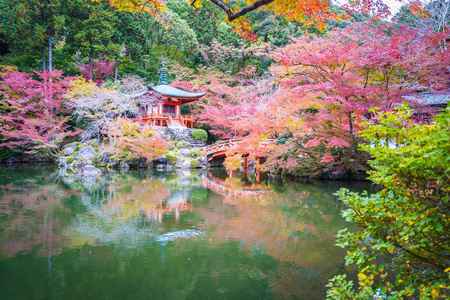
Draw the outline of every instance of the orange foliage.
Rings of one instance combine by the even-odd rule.
[[[273,11],[275,16],[282,15],[287,19],[302,22],[306,25],[317,24],[318,30],[325,30],[327,20],[338,20],[350,18],[348,14],[336,14],[330,10],[331,0],[246,0],[247,6],[242,7],[236,4],[232,5],[229,1],[208,0],[223,10],[227,15],[228,20],[233,27],[233,30],[248,40],[256,42],[257,38],[252,31],[250,22],[245,17],[246,14],[257,9],[269,10]],[[163,16],[159,13],[166,9],[165,4],[163,0],[110,0],[110,5],[124,11],[133,12],[147,12],[158,18]],[[345,7],[352,11],[358,11],[374,15],[378,19],[389,15],[389,10],[387,5],[380,0],[353,0]],[[189,1],[189,4],[196,9],[202,8],[201,0],[195,1]]]
[[[163,155],[168,146],[168,144],[163,137],[161,137],[158,133],[154,131],[147,125],[140,125],[137,123],[131,122],[124,119],[118,119],[113,129],[112,135],[113,134],[115,143],[114,156],[121,159],[137,159],[143,157],[150,161]]]

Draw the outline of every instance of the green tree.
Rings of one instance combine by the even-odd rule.
[[[121,45],[118,43],[116,25],[118,21],[116,9],[110,7],[107,1],[95,2],[82,0],[67,1],[65,8],[70,19],[67,25],[67,29],[66,44],[70,47],[72,52],[76,51],[80,51],[83,56],[89,57],[89,67],[90,77],[93,78],[93,59],[103,56],[110,57],[117,57],[121,50]]]
[[[339,245],[349,249],[345,264],[356,264],[359,270],[357,287],[343,276],[338,276],[330,281],[328,295],[329,299],[368,299],[377,294],[390,299],[400,299],[412,297],[416,299],[447,299],[450,295],[450,145],[450,111],[447,109],[434,119],[431,124],[423,125],[413,124],[411,118],[413,113],[408,107],[400,107],[394,112],[385,112],[378,115],[378,124],[369,126],[361,134],[372,142],[362,147],[373,156],[371,178],[373,182],[385,188],[374,195],[352,193],[344,189],[339,192],[340,199],[349,207],[343,214],[347,219],[356,223],[362,228],[356,232],[341,231],[339,235]]]
[[[41,50],[44,71],[46,68],[46,49],[48,49],[48,67],[49,71],[53,71],[53,48],[54,43],[62,38],[63,28],[65,21],[65,15],[61,10],[61,0],[25,0],[21,1],[15,0],[8,0],[0,2],[0,21],[1,19],[0,34],[4,40],[9,43],[11,48],[17,53],[35,53]]]
[[[209,2],[204,2],[201,10],[196,10],[185,1],[168,0],[167,3],[168,8],[179,15],[181,19],[185,20],[190,28],[195,32],[199,43],[209,46],[212,42],[215,39],[222,43],[233,44],[237,46],[242,39],[237,33],[234,33],[232,27],[228,23],[224,21],[226,14],[215,5]]]

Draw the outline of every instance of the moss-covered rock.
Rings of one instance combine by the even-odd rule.
[[[177,145],[176,143],[178,149],[189,149],[191,148],[191,144],[187,141],[179,141],[178,143],[177,141]]]
[[[167,160],[167,163],[171,165],[176,165],[177,163],[178,157],[176,155],[169,153],[168,152],[165,156]]]
[[[192,149],[191,153],[191,157],[195,158],[196,157],[200,157],[202,154],[200,150],[201,149],[196,148],[194,149]]]
[[[190,162],[191,169],[192,168],[200,168],[201,166],[198,160],[196,159],[192,159]]]

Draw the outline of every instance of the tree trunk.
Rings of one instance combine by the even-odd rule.
[[[45,47],[46,46],[42,47],[42,51],[43,67],[43,72],[47,71],[46,70],[46,58]]]
[[[93,78],[93,53],[92,49],[89,53],[89,74],[90,78],[88,79],[92,80]]]
[[[118,59],[120,58],[116,57],[115,66],[114,80],[117,81],[118,73]]]
[[[352,113],[348,113],[349,129],[350,134],[353,135],[354,133],[354,128],[352,118]]]
[[[48,46],[49,50],[48,48],[49,56],[49,71],[51,72],[53,71],[52,56],[52,39],[50,34],[49,32],[48,41]]]

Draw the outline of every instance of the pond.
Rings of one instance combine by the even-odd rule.
[[[345,250],[335,246],[335,235],[342,228],[354,228],[341,217],[340,212],[344,207],[332,194],[340,188],[345,187],[355,191],[372,188],[368,182],[354,182],[324,181],[299,183],[280,179],[274,180],[256,172],[236,172],[231,178],[224,170],[159,172],[153,171],[131,171],[124,173],[112,173],[89,179],[70,176],[52,168],[18,168],[0,170],[0,299],[266,299],[325,299],[327,280],[337,274],[353,273],[344,266]]]

